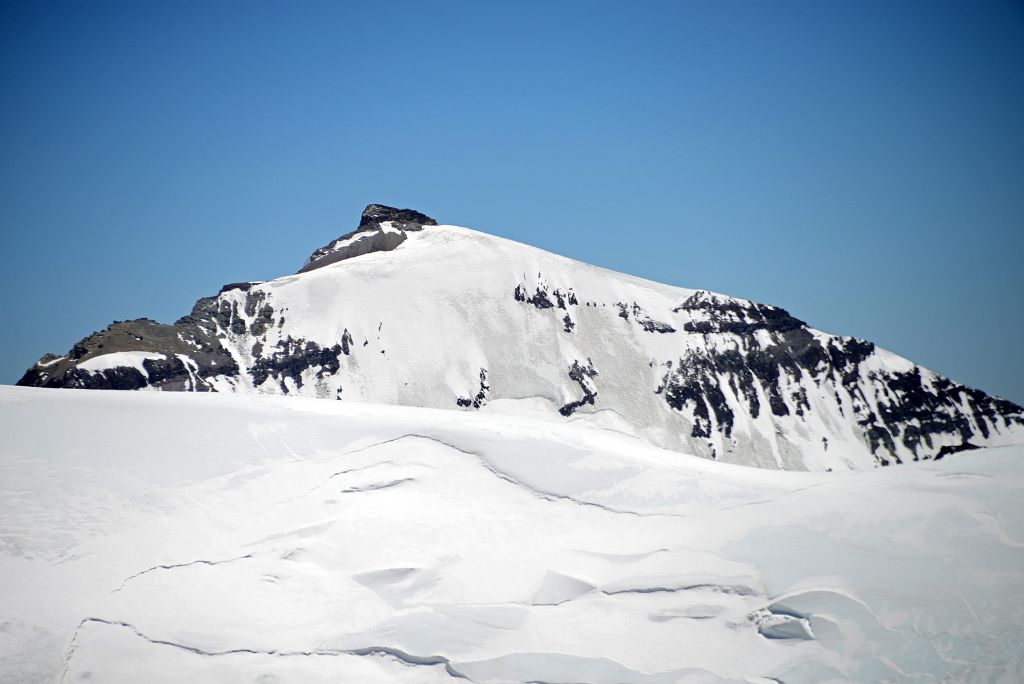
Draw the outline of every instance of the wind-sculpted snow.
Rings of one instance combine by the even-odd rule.
[[[942,461],[843,473],[779,472],[718,463],[658,448],[587,420],[537,419],[496,414],[286,398],[0,388],[0,469],[0,682],[591,682],[598,683],[1019,681],[1024,673],[1019,646],[1024,640],[1024,447],[981,448]]]
[[[439,224],[417,212],[370,205],[356,230],[316,251],[300,274],[261,283],[233,283],[197,303],[189,315],[168,326],[144,319],[119,322],[82,340],[65,356],[46,355],[20,380],[19,385],[107,389],[146,389],[299,395],[326,399],[511,413],[538,408],[568,420],[603,421],[612,414],[621,428],[659,446],[729,462],[791,470],[851,469],[934,458],[971,448],[1024,442],[1024,408],[953,382],[860,339],[835,336],[815,330],[782,309],[703,291],[672,287],[614,273],[476,231]]]

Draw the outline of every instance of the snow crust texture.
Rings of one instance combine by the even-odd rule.
[[[369,205],[357,230],[315,251],[301,273],[262,283],[235,283],[196,303],[191,313],[169,326],[145,319],[117,322],[77,343],[64,357],[45,355],[18,383],[28,386],[279,394],[487,412],[546,414],[554,419],[609,424],[660,446],[723,461],[786,470],[850,469],[936,458],[965,449],[1024,442],[1024,408],[958,384],[866,341],[818,332],[780,308],[708,292],[667,286],[594,267],[485,233],[441,224],[418,212]]]
[[[761,471],[671,452],[593,422],[305,399],[245,396],[63,391],[0,387],[0,578],[0,682],[156,682],[590,682],[601,684],[760,682],[1012,682],[1024,679],[1024,503],[1024,446],[984,448],[934,462],[842,473]]]

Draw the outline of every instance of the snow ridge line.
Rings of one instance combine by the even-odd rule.
[[[479,453],[460,448],[438,438],[417,433],[409,433],[393,438],[346,453],[355,453],[371,449],[375,447],[409,438],[427,440],[441,445],[477,459],[484,468],[498,478],[525,490],[535,497],[551,502],[566,501],[582,506],[594,507],[615,514],[642,517],[686,517],[679,514],[667,513],[648,513],[616,508],[608,505],[578,499],[571,496],[542,490],[527,484],[499,470],[491,464]]]
[[[334,657],[347,655],[361,657],[375,655],[385,655],[410,667],[442,665],[450,677],[469,680],[467,676],[454,668],[448,658],[439,655],[421,656],[407,653],[400,649],[388,646],[371,646],[353,649],[316,649],[305,651],[270,650],[242,648],[219,651],[209,651],[196,647],[171,641],[149,637],[132,624],[116,620],[109,620],[102,618],[90,617],[82,620],[77,627],[69,649],[65,657],[65,665],[61,680],[66,682],[70,666],[70,661],[77,647],[77,641],[82,628],[90,623],[102,624],[129,630],[138,637],[156,645],[167,646],[205,657],[212,657],[228,655],[263,655],[277,657],[308,657],[317,656]]]
[[[250,553],[245,555],[233,558],[215,561],[206,560],[202,559],[178,564],[164,564],[151,567],[134,574],[124,579],[120,585],[115,589],[110,593],[117,593],[121,591],[128,582],[142,575],[158,570],[168,570],[197,565],[203,565],[212,566],[252,558],[254,554]]]
[[[327,482],[337,477],[351,473],[358,472],[371,469],[382,465],[393,464],[393,461],[387,460],[360,467],[351,468],[339,471],[332,474],[327,478]],[[291,502],[303,495],[313,493],[326,486],[326,482],[310,488],[301,495],[297,495],[285,500],[277,502],[275,505],[283,505]],[[359,452],[363,450],[362,448],[347,452],[342,452],[342,456]],[[348,490],[345,490],[340,493],[354,493]]]
[[[329,476],[328,480],[332,479],[339,476],[355,472],[359,472],[383,465],[388,464],[393,464],[393,461],[387,460],[360,467],[351,468],[336,472]],[[365,449],[361,448],[356,450],[348,452],[345,452],[341,455],[345,456],[363,451]],[[314,491],[318,488],[314,488],[309,491]],[[378,445],[370,445],[374,447]]]
[[[395,480],[382,483],[377,483],[368,485],[361,487],[352,487],[341,490],[340,493],[344,494],[349,493],[358,493],[374,491],[391,488],[402,484],[406,482],[412,482],[416,478],[406,477]]]
[[[761,594],[751,587],[740,584],[716,584],[707,582],[673,587],[665,586],[660,586],[612,589],[597,589],[601,593],[608,596],[627,594],[672,593],[699,590],[710,590],[724,594],[742,596],[757,596]]]

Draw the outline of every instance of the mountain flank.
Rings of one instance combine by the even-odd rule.
[[[417,211],[370,204],[355,229],[314,251],[297,274],[265,282],[232,283],[196,303],[189,314],[168,325],[147,319],[118,321],[76,343],[64,356],[48,354],[24,373],[19,386],[305,395],[326,399],[514,413],[540,410],[555,420],[583,420],[639,436],[656,445],[725,461],[778,469],[857,468],[936,458],[969,448],[1024,442],[1024,408],[954,382],[861,339],[836,336],[815,329],[781,308],[701,290],[672,287],[605,270],[477,231],[442,224]]]

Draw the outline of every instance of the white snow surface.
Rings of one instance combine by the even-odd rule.
[[[222,341],[243,371],[237,380],[214,377],[209,383],[221,392],[282,394],[410,406],[456,408],[457,398],[477,395],[481,368],[487,370],[487,402],[508,408],[530,401],[558,420],[558,408],[582,397],[582,388],[567,375],[572,363],[591,364],[598,374],[589,381],[597,396],[596,403],[579,407],[575,417],[606,411],[617,415],[619,423],[654,445],[733,463],[791,470],[871,468],[877,462],[857,421],[882,412],[877,404],[891,401],[886,388],[873,380],[877,375],[914,369],[914,363],[881,349],[860,365],[860,389],[851,393],[845,385],[781,379],[788,416],[773,416],[765,388],[758,386],[759,415],[755,418],[744,408],[749,402],[723,377],[720,390],[736,413],[730,436],[714,428],[710,437],[694,437],[694,408],[671,409],[660,390],[670,369],[689,351],[720,351],[743,344],[739,338],[724,336],[717,343],[704,335],[683,332],[684,325],[702,314],[673,310],[698,291],[671,286],[603,269],[517,242],[467,228],[443,225],[412,232],[395,250],[366,253],[307,272],[260,283],[247,292],[236,288],[218,296],[233,310],[232,323],[241,318],[243,333],[217,328]],[[313,341],[324,349],[340,344],[347,330],[351,338],[351,354],[339,355],[339,371],[326,375],[318,365],[305,369],[300,380],[272,377],[257,385],[249,371],[262,358],[271,356],[290,340]],[[993,420],[983,427],[970,417],[969,425],[979,445],[990,446],[1024,442],[1024,427]],[[555,291],[578,297],[578,305],[541,310],[513,298],[517,284],[530,296],[540,288],[553,300]],[[245,309],[248,297],[258,297],[274,309],[274,320],[259,336],[249,332],[260,311]],[[677,333],[659,334],[643,330],[641,321],[661,321],[674,326]],[[903,461],[915,460],[915,456],[899,438],[893,446]],[[934,437],[936,446],[961,444],[959,433]],[[707,292],[701,296],[718,301],[744,301]],[[624,320],[616,303],[628,305],[631,317]],[[571,316],[574,332],[564,331],[564,316]],[[929,370],[920,370],[927,383],[937,376]],[[811,331],[825,343],[831,338],[825,332]],[[797,403],[802,394],[808,403],[807,413]]]
[[[593,682],[598,684],[749,682],[1016,682],[1024,679],[1024,446],[994,447],[895,468],[843,472],[788,472],[748,468],[662,450],[624,432],[615,420],[591,418],[567,422],[501,414],[258,396],[0,388],[0,682]]]
[[[80,369],[92,372],[97,372],[112,368],[123,367],[135,368],[148,379],[149,375],[143,364],[144,360],[162,360],[167,357],[162,353],[135,351],[124,351],[104,354],[90,358],[78,364]]]

